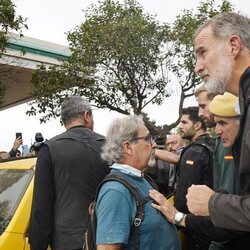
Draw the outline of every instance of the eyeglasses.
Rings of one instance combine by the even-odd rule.
[[[135,141],[142,139],[150,143],[151,145],[155,139],[155,137],[150,134],[146,135],[148,136],[141,137],[137,137],[132,140]]]

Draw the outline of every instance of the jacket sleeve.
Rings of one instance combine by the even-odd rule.
[[[49,149],[47,145],[43,145],[40,149],[36,165],[33,196],[31,214],[29,232],[29,242],[31,246],[31,250],[45,250],[51,242],[53,216],[54,202],[54,191],[53,172],[50,154]]]
[[[216,193],[209,199],[209,211],[212,222],[216,227],[226,228],[232,230],[246,231],[250,232],[250,195],[241,196],[229,194]]]
[[[16,157],[17,151],[14,151],[12,148],[9,152],[10,157]]]
[[[207,240],[212,241],[221,241],[234,239],[239,237],[239,235],[243,235],[244,233],[243,232],[227,230],[228,229],[219,228],[215,227],[212,223],[210,217],[206,216],[206,217],[201,216],[197,216],[190,214],[188,214],[185,219],[186,229],[187,229],[197,234],[200,234],[206,237]]]

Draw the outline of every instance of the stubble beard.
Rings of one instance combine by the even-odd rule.
[[[214,120],[212,119],[214,118],[208,118],[207,120],[206,118],[206,122],[204,119],[204,122],[207,128],[212,128],[216,126],[216,124]]]

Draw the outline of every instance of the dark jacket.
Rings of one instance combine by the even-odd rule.
[[[82,126],[78,126],[72,128],[48,141],[41,147],[37,161],[31,217],[29,235],[30,233],[29,241],[31,245],[31,249],[35,249],[39,250],[46,249],[48,244],[54,249],[62,250],[63,249],[78,249],[82,248],[84,234],[86,229],[88,208],[90,203],[94,200],[96,189],[106,174],[110,172],[109,168],[100,158],[100,149],[105,141],[104,137]]]
[[[244,73],[241,78],[240,83],[240,87],[239,100],[241,116],[239,132],[236,140],[233,146],[233,155],[236,162],[236,166],[238,167],[238,171],[240,180],[240,193],[246,195],[250,195],[250,165],[249,167],[250,159],[250,107],[249,109],[250,101],[250,66]]]
[[[248,250],[250,245],[250,239],[249,234],[241,231],[231,231],[226,229],[220,228],[216,228],[212,223],[210,217],[199,216],[195,216],[191,214],[188,214],[185,219],[186,228],[190,230],[195,233],[195,234],[198,238],[201,237],[206,240],[209,241],[214,241],[215,247],[214,245],[212,249],[234,250],[238,249],[243,250]]]
[[[179,165],[179,173],[177,183],[177,187],[174,199],[174,203],[177,210],[187,214],[189,212],[186,203],[186,196],[188,188],[193,184],[203,184],[213,188],[213,155],[215,144],[215,139],[210,137],[206,135],[199,136],[195,141],[185,148],[183,149],[180,160]],[[211,241],[202,235],[190,230],[182,229],[184,236],[184,249],[191,250],[204,250],[208,249]]]
[[[211,219],[214,225],[218,227],[228,228],[229,229],[246,231],[250,232],[250,111],[249,107],[250,101],[250,67],[245,71],[240,80],[240,87],[239,100],[241,116],[240,129],[236,140],[233,146],[233,154],[238,170],[240,181],[240,188],[241,196],[225,194],[215,193],[209,201],[209,210]]]
[[[197,185],[201,185],[203,184],[208,186],[212,188],[213,186],[213,153],[215,145],[215,139],[210,137],[207,134],[200,136],[192,143],[182,150],[180,161],[178,168],[179,168],[178,172],[177,189],[175,195],[175,207],[180,211],[184,213],[189,213],[186,203],[186,196],[188,188],[193,184]]]

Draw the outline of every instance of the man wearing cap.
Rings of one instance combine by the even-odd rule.
[[[224,147],[223,142],[221,139],[219,134],[217,138],[215,138],[216,142],[216,145],[214,153],[213,170],[213,180],[214,190],[223,189],[232,194],[239,194],[239,184],[238,177],[236,173],[236,167],[233,158],[232,154],[231,147]],[[215,128],[216,123],[214,118],[217,113],[219,117],[224,115],[222,114],[230,112],[232,117],[238,116],[234,109],[234,106],[236,102],[237,97],[228,93],[225,95],[216,97],[220,93],[209,93],[203,84],[202,86],[195,91],[195,96],[199,106],[199,115],[209,129]],[[213,103],[215,102],[219,104],[214,106],[218,109],[213,112],[210,111],[209,106],[215,97],[216,98]],[[214,249],[220,249],[218,245],[222,246],[224,243],[215,242],[210,243],[213,247],[215,245],[218,247]],[[239,119],[237,118],[237,119],[239,123]]]
[[[239,114],[235,110],[235,106],[237,102],[237,97],[230,93],[226,92],[222,95],[217,95],[210,104],[209,111],[213,114],[216,125],[215,129],[216,133],[220,138],[223,144],[223,147],[217,147],[215,152],[214,159],[214,190],[221,188],[225,189],[229,193],[235,194],[239,194],[239,182],[237,172],[233,158],[231,148],[234,142],[239,129],[239,122],[240,124]]]

